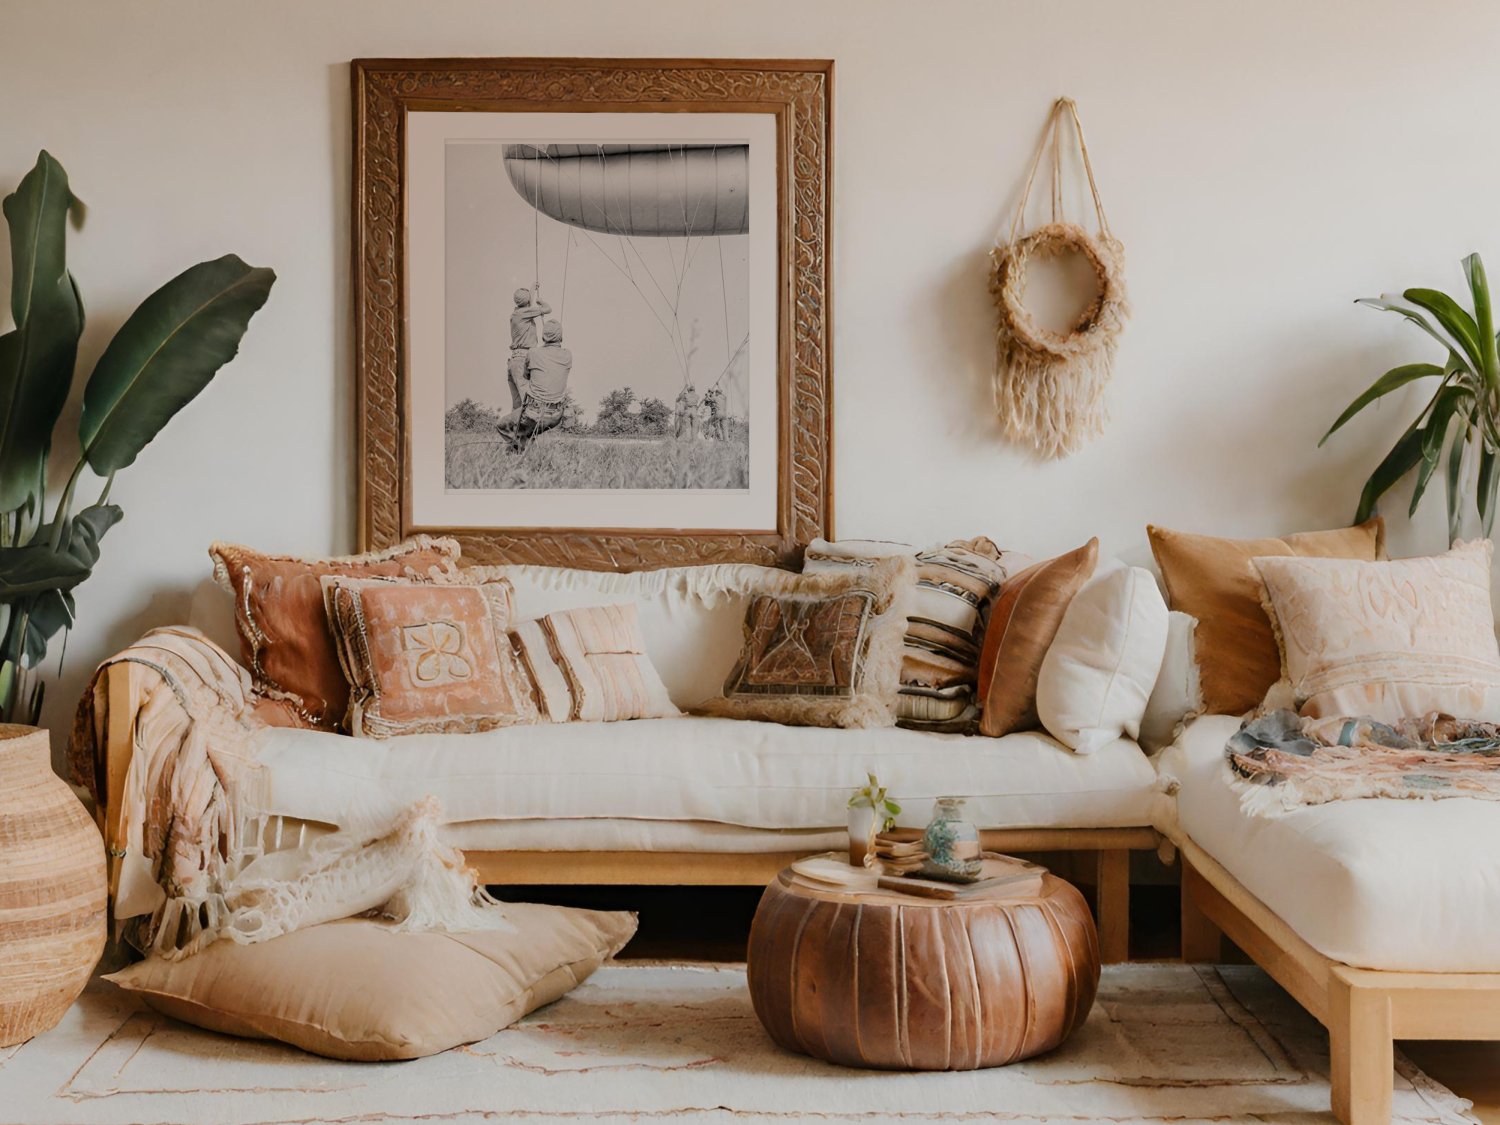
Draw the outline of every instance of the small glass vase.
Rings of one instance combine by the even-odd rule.
[[[982,868],[981,845],[977,828],[965,818],[965,802],[963,798],[946,797],[937,799],[934,815],[924,831],[923,844],[928,857],[921,872],[928,877],[958,882],[972,882],[978,878]]]

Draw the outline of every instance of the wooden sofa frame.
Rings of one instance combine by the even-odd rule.
[[[1222,939],[1227,936],[1327,1028],[1330,1036],[1332,1111],[1344,1125],[1388,1125],[1391,1116],[1394,1039],[1500,1040],[1500,974],[1377,971],[1356,968],[1333,960],[1318,952],[1195,843],[1185,839],[1178,843],[1182,864],[1182,960],[1213,963],[1222,960]]]
[[[761,853],[607,851],[470,851],[464,856],[486,885],[506,886],[569,885],[637,885],[766,886],[786,865],[811,853],[805,850]],[[983,831],[982,844],[986,849],[1004,852],[1094,852],[1094,879],[1101,959],[1106,964],[1128,960],[1130,851],[1157,849],[1160,839],[1154,828],[1024,828]],[[142,677],[154,674],[142,665],[123,661],[105,669],[108,713],[105,736],[106,784],[98,819],[110,853],[110,901],[117,889],[119,810],[126,772],[134,750],[135,719],[142,694]]]

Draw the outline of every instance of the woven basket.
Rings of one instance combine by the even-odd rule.
[[[51,768],[48,733],[33,727],[0,724],[0,1047],[15,1045],[55,1026],[83,988],[105,945],[107,891],[104,850],[100,833],[79,801]]]

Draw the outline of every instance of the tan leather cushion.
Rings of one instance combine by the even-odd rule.
[[[259,944],[241,945],[222,939],[199,953],[177,962],[153,958],[106,977],[164,1014],[202,1028],[241,1037],[275,1039],[331,1058],[368,1061],[418,1058],[489,1037],[533,1010],[566,994],[627,943],[636,930],[635,914],[517,903],[504,906],[516,933],[489,931],[463,934],[392,932],[390,923],[369,919],[352,919],[315,926]]]
[[[460,584],[328,576],[322,579],[327,615],[350,692],[348,730],[356,736],[382,738],[418,733],[471,733],[540,720],[531,685],[512,649],[508,632],[512,614],[513,586],[506,580]]]
[[[324,559],[271,555],[238,545],[215,543],[210,547],[217,583],[232,595],[243,661],[252,672],[257,690],[291,705],[284,717],[296,716],[306,725],[331,731],[343,724],[349,692],[326,617],[320,579],[329,575],[356,577],[427,577],[435,570],[450,573],[459,554],[457,541],[419,536],[385,551]]]
[[[1098,541],[1096,537],[1076,550],[1036,564],[1009,579],[1002,587],[992,609],[979,666],[978,689],[981,702],[980,732],[993,738],[1039,726],[1035,696],[1041,665],[1073,597],[1094,572],[1098,554]]]
[[[1384,523],[1379,516],[1355,527],[1258,539],[1236,540],[1179,532],[1153,526],[1146,528],[1172,610],[1188,613],[1199,621],[1195,639],[1204,708],[1207,713],[1238,715],[1258,706],[1281,673],[1280,658],[1270,622],[1262,606],[1262,585],[1251,559],[1272,555],[1373,561],[1384,557]]]

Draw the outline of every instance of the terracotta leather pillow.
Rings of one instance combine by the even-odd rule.
[[[1153,526],[1146,528],[1162,576],[1170,609],[1189,614],[1198,620],[1195,641],[1204,712],[1237,716],[1257,707],[1281,675],[1281,661],[1271,624],[1262,605],[1263,587],[1252,560],[1258,557],[1288,556],[1376,561],[1384,558],[1384,521],[1379,516],[1355,527],[1256,539],[1236,540],[1179,532]]]
[[[416,733],[472,733],[540,721],[530,682],[513,652],[508,632],[512,614],[513,588],[508,579],[466,584],[330,577],[321,579],[327,617],[335,636],[339,658],[350,689],[348,728],[354,736],[380,738]]]
[[[1040,726],[1035,697],[1041,666],[1072,599],[1093,574],[1097,562],[1098,542],[1096,537],[1083,546],[1058,557],[1035,564],[1006,581],[994,603],[984,641],[978,673],[978,693],[981,701],[980,732],[992,738]]]
[[[155,1010],[195,1026],[240,1037],[279,1040],[316,1054],[343,1060],[374,1061],[418,1058],[490,1037],[531,1011],[565,995],[626,944],[636,930],[635,914],[508,902],[503,909],[515,932],[494,930],[469,933],[394,932],[390,922],[361,918],[321,924],[254,945],[222,940],[179,962],[150,958],[106,978],[140,996]]]
[[[210,548],[216,582],[232,595],[243,663],[250,669],[257,692],[288,704],[286,714],[295,716],[308,726],[329,731],[340,728],[348,706],[348,687],[327,620],[320,581],[323,576],[427,578],[435,573],[452,573],[460,550],[456,541],[419,536],[384,551],[324,559],[271,555],[238,545],[214,543]]]

